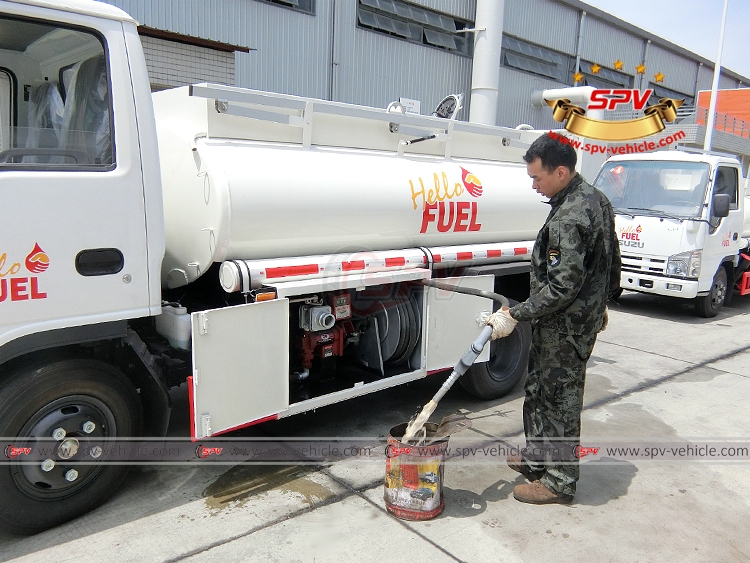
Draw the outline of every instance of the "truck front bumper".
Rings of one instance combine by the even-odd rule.
[[[670,278],[659,276],[655,276],[632,272],[623,271],[621,275],[621,287],[625,289],[647,293],[684,298],[695,298],[698,294],[698,280],[690,280],[678,278]]]

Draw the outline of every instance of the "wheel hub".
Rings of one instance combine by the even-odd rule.
[[[68,438],[59,444],[57,453],[59,458],[66,460],[70,459],[78,453],[80,444],[77,438]]]
[[[95,448],[114,433],[114,421],[108,407],[97,399],[87,396],[67,396],[51,403],[31,417],[19,435],[28,437],[29,444],[36,442],[38,448],[49,448],[49,458],[36,464],[20,464],[14,474],[14,478],[20,489],[33,498],[49,499],[66,497],[84,486],[100,472],[103,466],[94,462],[100,456],[85,456],[86,451]]]
[[[721,283],[716,283],[713,288],[713,304],[717,305],[723,302],[725,297],[726,291],[726,287]]]

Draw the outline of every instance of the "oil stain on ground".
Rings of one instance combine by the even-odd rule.
[[[317,466],[261,465],[240,465],[231,468],[223,474],[213,483],[207,487],[203,494],[206,500],[207,507],[213,511],[222,510],[229,505],[243,504],[255,495],[272,490],[277,490],[284,493],[295,493],[301,495],[310,506],[322,500],[326,500],[336,495],[330,489],[311,480],[310,476],[321,468]]]

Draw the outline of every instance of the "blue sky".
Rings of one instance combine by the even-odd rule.
[[[591,5],[713,61],[717,54],[722,11],[724,0],[582,0]],[[748,46],[748,25],[750,25],[750,0],[729,0],[728,12],[721,63],[722,67],[726,67],[750,79],[750,56]]]

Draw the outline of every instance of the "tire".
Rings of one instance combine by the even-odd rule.
[[[711,318],[716,316],[723,305],[728,289],[726,268],[720,266],[713,279],[710,291],[708,295],[695,298],[695,310],[697,315],[707,318]]]
[[[507,394],[515,388],[526,372],[531,341],[531,325],[522,321],[508,337],[495,340],[490,342],[490,361],[473,364],[465,374],[459,380],[464,389],[469,393],[481,399],[497,399]],[[511,306],[517,303],[510,299]]]
[[[0,389],[0,436],[12,439],[12,445],[54,448],[54,453],[49,454],[55,466],[49,470],[43,469],[41,463],[22,462],[13,458],[0,465],[0,525],[23,534],[35,533],[67,521],[95,508],[113,494],[125,477],[127,466],[99,464],[106,456],[95,458],[86,444],[104,443],[103,438],[137,436],[141,427],[141,405],[133,385],[120,371],[109,365],[98,361],[69,359],[19,370],[3,383]],[[59,428],[65,429],[65,437],[57,441],[36,441],[33,437],[52,438],[53,431]],[[87,422],[93,422],[95,427],[87,432],[83,429]],[[73,476],[72,470],[78,473],[72,482],[65,478]],[[73,445],[66,451],[62,447]]]

